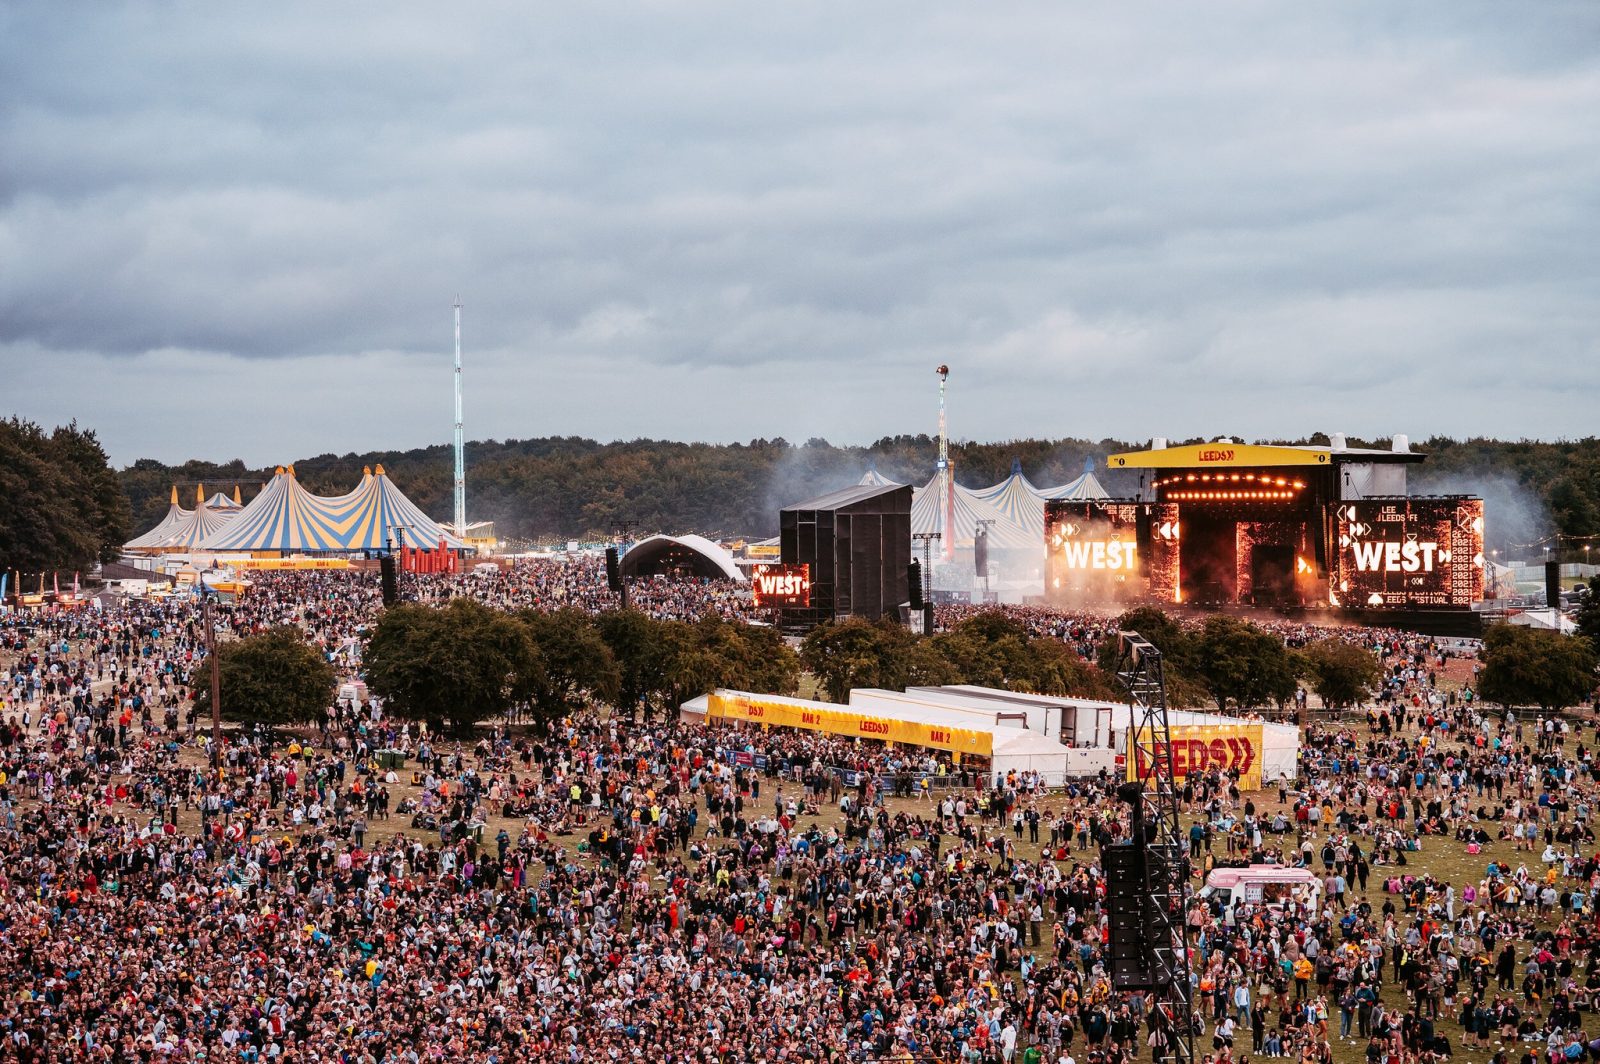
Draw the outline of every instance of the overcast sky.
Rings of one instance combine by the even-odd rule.
[[[52,424],[74,418],[99,430],[115,460],[242,457],[251,463],[448,441],[451,431],[451,302],[463,299],[468,438],[561,435],[733,440],[762,436],[854,443],[936,428],[936,364],[951,365],[951,433],[960,438],[1409,432],[1548,437],[1594,434],[1600,371],[1600,4],[1576,3],[1213,3],[1198,4],[529,4],[3,5],[0,20],[0,410]]]

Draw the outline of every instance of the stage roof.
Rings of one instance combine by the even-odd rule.
[[[1106,465],[1111,469],[1153,469],[1314,466],[1326,468],[1340,461],[1413,463],[1424,461],[1425,455],[1407,450],[1388,450],[1308,445],[1250,445],[1227,440],[1122,453],[1109,456]]]
[[[871,484],[860,484],[829,493],[804,502],[783,507],[782,511],[825,511],[840,510],[861,504],[902,489],[904,485],[886,483],[881,485]]]

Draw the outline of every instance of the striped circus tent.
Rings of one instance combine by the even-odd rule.
[[[1093,459],[1086,459],[1083,473],[1072,481],[1052,488],[1043,489],[1043,498],[1073,500],[1078,501],[1109,498],[1109,494],[1095,475]]]
[[[442,539],[448,549],[463,550],[466,544],[441,524],[428,517],[397,488],[379,465],[371,472],[364,470],[362,481],[349,495],[327,501],[339,512],[341,522],[350,524],[350,545],[342,549],[382,549],[387,538],[398,544],[402,537],[406,546],[427,549],[436,548]]]
[[[198,487],[195,510],[188,511],[188,516],[169,532],[158,548],[165,551],[184,551],[196,549],[206,540],[220,532],[238,515],[239,511],[233,509],[213,510],[203,492],[203,487]]]
[[[989,488],[975,491],[974,495],[994,508],[1008,521],[1022,528],[1040,544],[1044,540],[1044,495],[1030,483],[1021,470],[1020,461],[1014,459],[1011,474],[1003,481]]]
[[[239,487],[235,485],[232,497],[222,492],[216,493],[206,500],[207,507],[215,511],[236,511],[242,509]]]
[[[1039,551],[1043,549],[1042,516],[1039,533],[1035,536],[1023,525],[1008,518],[986,500],[958,484],[954,490],[953,517],[953,549],[968,549],[972,547],[978,520],[992,521],[988,531],[990,550],[1026,550]],[[911,513],[911,526],[913,534],[938,532],[950,537],[951,532],[942,528],[942,503],[939,497],[938,477],[934,477],[926,486],[914,489]]]
[[[179,503],[177,489],[175,485],[171,488],[169,509],[158,524],[142,535],[124,544],[124,551],[142,551],[155,549],[163,543],[173,530],[191,515],[192,511],[184,510]]]
[[[861,486],[897,486],[900,482],[893,481],[879,473],[875,467],[868,469],[857,483]]]
[[[219,551],[344,552],[380,550],[403,537],[407,546],[435,547],[442,539],[450,550],[465,546],[422,512],[387,479],[380,465],[375,473],[365,472],[359,485],[347,495],[329,498],[316,496],[299,485],[292,468],[279,468],[260,494],[220,531],[203,542],[203,549]]]

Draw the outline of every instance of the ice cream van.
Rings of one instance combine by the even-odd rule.
[[[1198,895],[1200,899],[1220,908],[1223,921],[1231,926],[1235,921],[1235,911],[1239,905],[1258,905],[1280,910],[1290,903],[1302,904],[1313,915],[1319,910],[1322,892],[1321,880],[1310,869],[1265,864],[1244,867],[1216,868],[1211,871]]]

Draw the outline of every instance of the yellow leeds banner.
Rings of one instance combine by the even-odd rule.
[[[1240,790],[1255,790],[1261,788],[1263,729],[1261,725],[1185,725],[1172,727],[1170,754],[1174,779],[1181,780],[1192,774],[1200,775],[1214,768],[1223,771],[1238,770]],[[1130,781],[1148,779],[1154,767],[1150,751],[1137,749],[1134,730],[1130,728],[1127,735],[1126,779]],[[1163,755],[1163,749],[1159,744],[1154,752],[1157,759]]]
[[[1180,468],[1314,466],[1328,467],[1332,453],[1327,450],[1217,442],[1197,445],[1187,445],[1156,450],[1128,452],[1109,456],[1107,462],[1110,469],[1133,468],[1175,469]]]
[[[793,702],[718,692],[708,697],[707,717],[794,728],[945,750],[967,755],[991,757],[993,737],[991,733],[947,726],[892,720],[856,713],[845,707],[824,706],[817,703]]]

